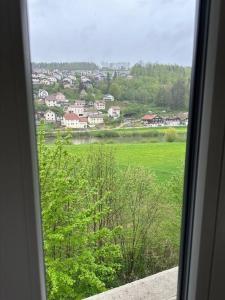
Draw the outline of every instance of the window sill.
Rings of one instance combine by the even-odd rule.
[[[92,300],[114,300],[118,299],[125,300],[143,300],[147,299],[156,300],[176,300],[177,286],[178,267],[173,268],[153,275],[133,282],[97,295],[85,299]]]

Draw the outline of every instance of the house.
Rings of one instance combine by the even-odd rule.
[[[44,78],[40,80],[40,84],[45,85],[49,85],[47,86],[51,85],[51,83],[48,79]]]
[[[103,100],[106,101],[114,101],[114,96],[110,95],[111,94],[106,94],[105,96],[104,94]]]
[[[83,106],[79,106],[75,104],[73,105],[69,105],[67,109],[67,112],[72,113],[74,113],[78,115],[79,116],[83,116],[84,114],[84,108]]]
[[[83,129],[87,128],[87,118],[81,117],[73,113],[65,113],[62,120],[62,125],[68,128],[78,128]]]
[[[45,112],[44,115],[45,121],[48,122],[55,123],[56,121],[56,115],[53,111],[49,110]]]
[[[185,126],[188,126],[188,118],[184,118],[186,119],[183,119],[181,124]]]
[[[32,78],[32,84],[35,85],[40,84],[40,82],[38,78]]]
[[[93,107],[94,106],[94,102],[92,101],[88,101],[86,105],[89,107]]]
[[[117,118],[120,117],[120,107],[118,106],[113,106],[109,108],[108,112],[108,116],[113,118]]]
[[[39,89],[38,93],[38,97],[42,99],[44,99],[48,96],[48,92],[46,90],[40,89]]]
[[[105,101],[95,101],[94,103],[94,107],[98,110],[105,110]]]
[[[79,107],[85,107],[86,103],[86,101],[84,100],[76,100],[75,103],[76,106]]]
[[[57,107],[61,106],[62,103],[68,102],[65,97],[62,93],[58,92],[58,93],[53,94],[46,97],[45,100],[46,105],[50,107],[59,106]]]
[[[91,83],[91,81],[88,77],[84,76],[81,76],[81,82],[84,83]]]
[[[164,120],[165,126],[180,126],[181,124],[181,119],[178,117],[166,117]]]
[[[45,98],[45,103],[48,107],[52,107],[59,106],[61,105],[57,102],[55,95],[53,94],[54,95],[50,95]]]
[[[100,114],[91,114],[89,115],[88,116],[88,124],[94,125],[99,124],[103,124],[104,122],[103,116]]]
[[[73,82],[77,80],[76,77],[77,76],[72,75],[68,75],[68,79],[69,77]]]
[[[179,113],[178,116],[179,117],[181,121],[181,125],[186,126],[188,125],[188,112],[182,112],[184,113]]]
[[[142,120],[144,124],[144,125],[152,127],[163,126],[164,124],[164,119],[159,116],[155,114],[146,114],[142,119]]]
[[[72,83],[73,83],[71,78],[67,77],[63,79],[63,83],[66,84],[72,85]]]
[[[65,95],[63,93],[59,92],[55,93],[57,94],[54,94],[57,101],[58,102],[64,102],[66,99]]]
[[[57,79],[54,77],[48,77],[49,82],[52,84],[53,84],[57,83]]]
[[[80,128],[87,128],[88,122],[87,118],[83,117],[79,117],[80,121]]]

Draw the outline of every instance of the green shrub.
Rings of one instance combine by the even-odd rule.
[[[168,142],[174,142],[177,138],[177,132],[175,128],[168,128],[170,129],[166,129],[165,134],[165,140]]]

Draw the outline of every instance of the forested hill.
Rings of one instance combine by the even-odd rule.
[[[50,93],[60,91],[65,94],[68,99],[79,99],[81,90],[85,89],[87,94],[84,100],[91,101],[102,99],[103,95],[109,93],[113,95],[115,100],[132,103],[134,103],[140,106],[145,104],[154,109],[154,107],[172,111],[187,110],[189,102],[190,81],[191,73],[191,68],[176,65],[156,64],[136,64],[130,69],[129,74],[112,70],[108,70],[103,80],[98,81],[92,76],[96,71],[101,73],[101,71],[95,63],[81,62],[77,62],[73,63],[34,63],[33,67],[51,70],[55,69],[72,71],[81,70],[86,70],[93,71],[93,74],[87,76],[91,82],[91,86],[87,86],[81,83],[79,75],[77,77],[77,81],[73,89],[64,89],[60,81],[54,86],[42,86]]]
[[[154,105],[155,107],[169,108],[173,110],[188,109],[190,82],[191,68],[174,65],[148,64],[143,66],[138,64],[131,67],[129,80],[118,76],[114,76],[113,80],[110,82],[109,91],[115,98],[121,101],[125,101],[142,103]],[[100,83],[100,88],[104,91],[103,85],[107,83]]]
[[[34,68],[38,68],[52,70],[56,69],[61,70],[75,71],[78,70],[97,70],[98,68],[98,67],[95,63],[83,62],[69,62],[71,63],[65,62],[60,63],[56,62],[53,62],[49,63],[32,63],[33,70]]]

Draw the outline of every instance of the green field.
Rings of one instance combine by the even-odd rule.
[[[156,175],[157,179],[161,181],[169,179],[172,175],[184,168],[185,150],[186,145],[184,142],[168,143],[154,143],[134,144],[136,143],[128,144],[107,144],[103,147],[109,147],[114,149],[117,162],[120,167],[124,167],[131,166],[138,167],[140,166],[148,169]],[[98,144],[87,145],[89,144],[83,144],[81,145],[73,145],[65,146],[68,151],[73,154],[80,156],[85,156],[89,149],[93,147],[99,147]]]

